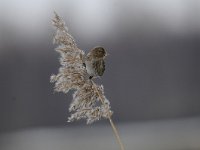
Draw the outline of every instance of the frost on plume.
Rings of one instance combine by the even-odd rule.
[[[95,83],[91,80],[88,79],[87,73],[85,68],[83,65],[85,55],[84,51],[78,48],[76,43],[74,39],[68,32],[68,30],[63,20],[55,13],[55,16],[52,21],[53,25],[56,29],[56,32],[54,36],[53,43],[58,44],[58,47],[54,49],[60,53],[60,61],[61,67],[60,67],[57,75],[52,75],[50,81],[55,83],[54,91],[67,93],[70,89],[74,89],[73,99],[70,105],[69,111],[73,114],[68,118],[68,122],[81,119],[86,119],[88,124],[100,119],[103,117],[108,118],[112,115],[112,111],[110,109],[110,104],[108,100],[104,94],[104,90],[102,85],[100,86]]]

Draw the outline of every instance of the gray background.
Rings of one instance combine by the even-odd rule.
[[[54,30],[51,25],[51,21],[54,9],[65,20],[70,32],[74,37],[79,47],[87,52],[90,49],[98,45],[105,47],[110,55],[106,60],[106,70],[104,75],[100,81],[104,86],[106,95],[110,101],[114,114],[113,118],[116,123],[130,125],[127,129],[133,128],[137,130],[133,124],[140,122],[148,127],[147,122],[156,122],[159,120],[165,124],[181,119],[200,118],[200,67],[200,1],[196,0],[135,0],[131,1],[127,0],[75,0],[71,1],[67,0],[62,0],[58,1],[54,0],[2,0],[0,3],[0,135],[5,138],[4,134],[19,131],[26,129],[29,130],[41,128],[47,130],[46,128],[64,127],[67,131],[74,126],[79,127],[86,126],[84,122],[78,122],[70,124],[66,122],[69,115],[68,111],[68,107],[72,98],[71,93],[67,95],[60,93],[53,94],[53,84],[49,83],[50,74],[56,74],[60,65],[58,61],[59,56],[54,50],[55,45],[51,44]],[[100,125],[104,126],[105,121],[99,121],[92,126]],[[199,128],[194,128],[195,131],[199,131]]]

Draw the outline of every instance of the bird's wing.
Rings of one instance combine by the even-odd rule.
[[[102,76],[104,74],[105,68],[105,62],[102,58],[101,60],[95,61],[94,60],[93,66],[94,64],[93,68],[94,67],[98,75],[98,76]]]

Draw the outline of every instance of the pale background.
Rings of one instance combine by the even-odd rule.
[[[68,109],[71,99],[71,92],[67,95],[60,93],[53,94],[53,84],[48,83],[51,74],[56,73],[59,67],[58,54],[53,50],[55,46],[51,43],[54,31],[51,25],[51,19],[55,10],[63,18],[70,32],[76,40],[79,47],[86,51],[97,45],[105,47],[110,55],[106,61],[106,71],[101,80],[105,88],[106,95],[110,101],[114,114],[113,119],[117,124],[127,149],[150,149],[195,150],[200,149],[200,61],[200,0],[195,0],[113,0],[42,0],[0,0],[0,150],[24,150],[83,149],[118,149],[109,124],[104,120],[89,126],[85,125],[84,121],[67,124]]]

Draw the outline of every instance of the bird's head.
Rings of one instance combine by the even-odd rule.
[[[99,46],[94,48],[91,50],[92,55],[96,58],[104,58],[108,55],[107,54],[106,50],[102,47]]]

